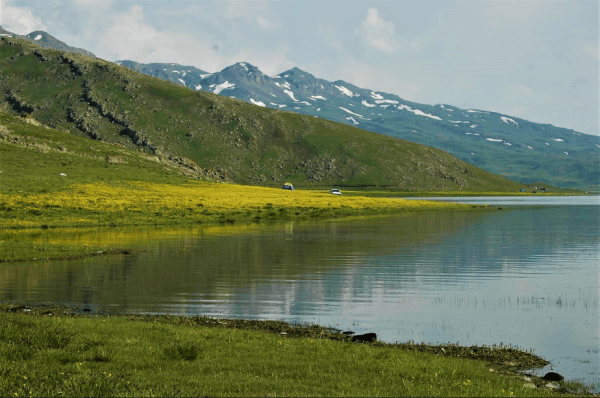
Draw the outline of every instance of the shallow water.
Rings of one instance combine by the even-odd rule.
[[[88,305],[105,312],[203,314],[224,317],[270,319],[315,323],[362,332],[375,331],[381,340],[475,344],[510,344],[529,349],[551,361],[553,369],[570,379],[599,384],[600,320],[599,316],[600,208],[597,204],[566,205],[562,196],[559,205],[515,203],[511,197],[492,203],[503,209],[436,212],[326,222],[224,227],[166,228],[131,228],[100,230],[35,231],[26,233],[0,231],[0,240],[21,239],[67,243],[100,243],[145,249],[141,255],[98,257],[83,260],[10,264],[0,266],[0,300]],[[490,204],[490,198],[478,198]]]

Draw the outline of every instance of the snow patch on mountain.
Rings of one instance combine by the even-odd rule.
[[[285,90],[286,89],[291,89],[291,87],[289,83],[288,82],[284,82],[281,84],[277,82],[274,82],[274,84],[281,88]]]
[[[262,101],[257,101],[252,98],[250,98],[250,102],[255,105],[263,107],[267,107],[266,106]]]
[[[42,35],[40,34],[36,36],[34,40],[37,41],[41,39],[42,39]]]
[[[202,79],[206,78],[212,75],[212,73],[208,74],[201,74],[199,75],[201,78]]]
[[[399,103],[398,101],[392,100],[383,99],[381,100],[376,100],[375,102],[378,104],[387,103],[392,104],[394,105]]]
[[[301,101],[298,103],[309,105],[309,106],[313,104],[307,101]]]
[[[374,104],[371,104],[367,102],[367,101],[363,99],[361,103],[363,105],[367,107],[375,107],[378,105]]]
[[[308,98],[315,100],[327,100],[326,98],[318,95],[316,96],[311,96]]]
[[[353,117],[349,116],[350,117],[346,117],[346,120],[348,120],[352,121],[354,125],[358,125],[359,124]]]
[[[570,153],[567,152],[563,152],[567,155]]]
[[[294,97],[294,93],[292,91],[285,89],[284,88],[284,93],[286,93],[294,102],[298,102],[298,100]]]
[[[245,63],[241,62],[238,64],[243,67],[245,71],[249,71],[249,70]]]
[[[222,90],[229,89],[235,87],[235,84],[231,84],[227,81],[224,82],[224,83],[216,85],[216,86],[213,91],[214,94],[219,94]]]
[[[383,96],[374,92],[371,92],[372,99],[373,98],[377,100],[383,100],[384,98]]]
[[[378,105],[382,108],[387,109],[387,107],[391,106],[388,104],[384,105]]]
[[[335,86],[341,93],[350,97],[353,97],[354,95],[354,93],[345,87],[343,86],[339,86],[335,85]]]
[[[533,150],[533,147],[529,146],[526,146],[530,149]]]
[[[506,143],[505,141],[504,145],[512,146],[511,145],[513,144],[509,143]]]
[[[500,117],[502,121],[508,124],[511,123],[517,126],[518,126],[518,123],[512,119],[504,116],[502,116]]]
[[[436,116],[429,114],[417,109],[412,110],[414,109],[406,105],[402,104],[397,106],[398,109],[402,110],[406,110],[420,116],[423,116],[435,119],[437,120],[441,120],[442,119],[437,116]]]
[[[473,110],[468,110],[465,112],[472,113],[476,113],[491,114],[488,112],[479,111]]]
[[[486,138],[487,141],[494,142],[503,142],[503,139],[502,139]]]
[[[183,79],[179,78],[178,79],[181,83],[185,85],[185,81]]]
[[[365,118],[362,115],[358,114],[347,109],[342,107],[339,107],[339,109],[343,109],[342,110],[351,114],[357,116],[361,118]]]
[[[564,140],[559,138],[550,138],[554,141],[560,142],[564,142]]]

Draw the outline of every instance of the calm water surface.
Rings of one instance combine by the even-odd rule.
[[[19,232],[0,231],[0,240],[22,239],[67,243],[100,243],[145,249],[145,253],[134,256],[99,257],[82,260],[10,264],[0,266],[0,300],[88,305],[110,313],[149,313],[204,314],[222,317],[269,319],[314,323],[362,332],[375,331],[381,340],[475,344],[510,344],[529,349],[551,361],[553,369],[570,379],[600,384],[600,280],[600,199],[587,197],[567,198],[493,198],[472,198],[503,209],[437,212],[315,223],[291,223],[274,225],[190,228],[177,229],[147,228]]]

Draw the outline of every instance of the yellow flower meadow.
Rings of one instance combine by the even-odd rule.
[[[199,222],[238,221],[256,219],[291,219],[295,217],[316,218],[329,218],[352,215],[373,214],[446,208],[458,208],[464,205],[409,200],[352,196],[337,196],[322,192],[297,190],[293,191],[271,188],[218,183],[192,182],[181,185],[175,185],[141,182],[73,184],[68,191],[53,193],[35,193],[23,195],[0,194],[0,207],[11,212],[0,212],[0,227],[19,228],[39,227],[43,225],[60,226],[137,225],[159,224],[164,225],[190,224]]]

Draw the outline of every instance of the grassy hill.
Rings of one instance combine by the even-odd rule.
[[[161,162],[177,165],[198,177],[247,184],[276,186],[287,180],[301,186],[392,186],[408,190],[478,190],[515,191],[520,185],[466,163],[442,151],[406,141],[313,117],[258,107],[241,101],[203,92],[196,92],[99,59],[42,48],[23,40],[4,37],[0,41],[0,88],[5,96],[0,99],[0,110],[13,115],[28,115],[43,124],[69,134],[87,137],[156,155]]]
[[[580,133],[576,131],[545,124],[536,123],[513,116],[490,111],[460,108],[445,104],[428,105],[412,102],[393,94],[361,88],[341,80],[330,82],[316,77],[296,67],[274,76],[267,76],[256,67],[246,62],[239,62],[212,74],[196,68],[172,63],[142,64],[125,60],[117,63],[148,75],[161,78],[197,91],[204,91],[239,99],[268,108],[289,110],[303,115],[319,117],[371,131],[441,149],[468,163],[515,181],[530,183],[542,180],[542,185],[549,184],[565,188],[576,188],[596,191],[600,190],[600,137]]]

